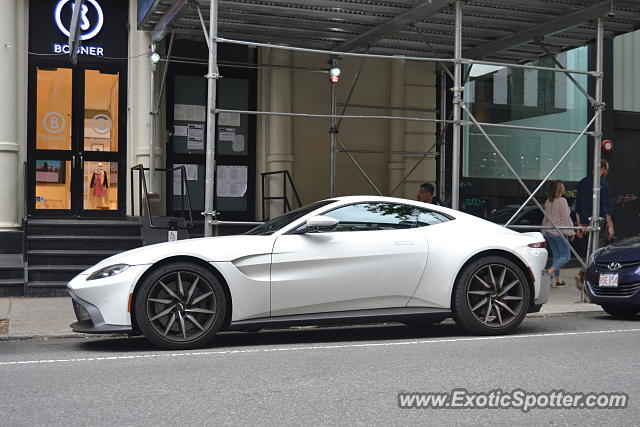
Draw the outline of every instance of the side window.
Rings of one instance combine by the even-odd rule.
[[[424,209],[419,209],[417,220],[417,227],[421,227],[431,225],[433,225],[449,221],[451,218],[442,214],[437,212]]]
[[[412,228],[417,226],[418,216],[422,209],[408,205],[392,203],[372,202],[368,203],[362,203],[341,207],[323,214],[340,221],[335,231],[358,231],[387,230]]]

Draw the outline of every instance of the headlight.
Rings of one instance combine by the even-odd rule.
[[[101,269],[91,274],[86,280],[92,280],[105,278],[113,276],[121,273],[131,266],[124,264],[117,264],[115,265],[109,266]]]

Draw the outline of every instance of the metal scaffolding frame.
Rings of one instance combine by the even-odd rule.
[[[377,119],[432,122],[440,124],[439,135],[434,146],[438,144],[444,149],[444,137],[447,125],[453,126],[452,148],[451,191],[452,208],[459,209],[460,147],[463,126],[475,126],[492,147],[529,196],[520,209],[532,200],[549,220],[535,195],[583,136],[587,135],[593,137],[593,207],[589,228],[589,239],[586,262],[571,248],[583,266],[598,248],[600,193],[600,178],[599,174],[603,103],[602,98],[603,76],[603,42],[604,34],[603,17],[610,14],[614,4],[609,0],[600,2],[582,10],[523,31],[465,51],[463,56],[462,36],[463,22],[462,0],[454,0],[455,18],[454,57],[450,59],[436,57],[404,56],[349,52],[354,48],[368,44],[387,34],[440,11],[449,6],[450,1],[434,0],[426,2],[367,32],[333,50],[315,49],[218,37],[218,0],[209,0],[210,6],[208,30],[197,2],[198,13],[209,49],[208,72],[207,130],[205,200],[205,236],[212,236],[212,226],[216,222],[213,207],[213,194],[215,163],[214,150],[216,114],[222,112],[244,114],[323,118],[331,120],[331,142],[331,195],[335,193],[335,155],[340,152],[346,153],[376,191],[381,193],[350,153],[364,153],[421,154],[421,158],[405,177],[403,183],[426,156],[438,154],[430,149],[424,152],[410,152],[375,150],[348,150],[337,136],[337,129],[343,119]],[[440,118],[432,119],[413,117],[346,115],[347,101],[341,114],[337,114],[337,97],[333,86],[331,94],[331,115],[307,114],[286,112],[248,111],[221,109],[216,108],[216,80],[220,78],[217,61],[217,43],[228,43],[256,47],[264,47],[327,55],[335,61],[336,56],[387,59],[400,59],[438,63],[444,67],[440,78],[446,82],[446,74],[453,75],[453,85],[451,89],[453,101],[452,119],[446,119],[446,111],[440,110]],[[478,122],[463,100],[464,82],[469,76],[463,76],[463,65],[479,64],[565,73],[588,99],[593,110],[593,116],[585,128],[579,131]],[[571,70],[563,67],[556,61],[558,68],[472,59],[532,41],[538,41],[547,34],[554,34],[591,19],[596,19],[596,71]],[[578,135],[575,140],[536,189],[531,192],[484,129],[489,127],[526,130]],[[573,74],[593,76],[596,81],[595,98],[590,96],[573,78]],[[161,39],[167,32],[166,28],[169,24],[165,22],[156,33],[154,41]],[[176,15],[187,5],[187,1],[178,1],[172,8]],[[441,150],[441,182],[445,173],[444,157]],[[510,226],[515,214],[505,226],[527,229],[527,226]],[[551,221],[555,230],[559,231],[568,227],[559,227]],[[446,99],[444,92],[446,85],[442,85],[441,98]],[[446,68],[443,64],[452,64],[453,72]],[[545,45],[541,48],[553,57]],[[463,111],[470,120],[462,120]]]

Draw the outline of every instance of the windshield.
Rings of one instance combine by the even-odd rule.
[[[335,202],[335,200],[324,200],[307,205],[291,211],[281,216],[267,222],[248,231],[243,234],[252,235],[270,235],[279,230],[298,219],[321,207]]]

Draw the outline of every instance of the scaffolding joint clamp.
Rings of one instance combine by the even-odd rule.
[[[209,73],[204,76],[206,78],[212,78],[218,80],[216,79],[221,79],[224,77],[219,73],[215,72],[213,73]]]
[[[597,110],[605,110],[606,108],[606,104],[607,103],[594,101],[593,103],[592,101],[592,107]]]
[[[339,129],[336,127],[332,127],[329,129],[329,133],[332,134],[336,134],[336,136],[339,132]]]

